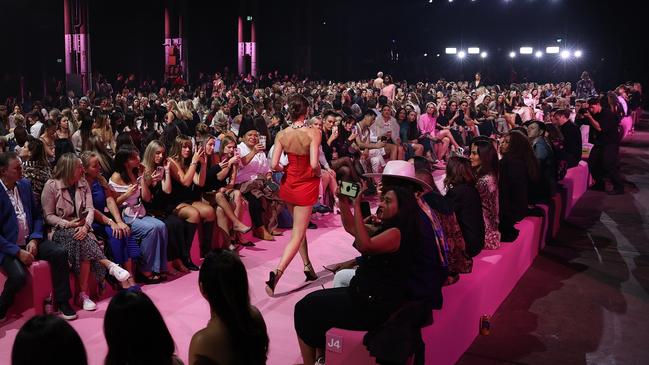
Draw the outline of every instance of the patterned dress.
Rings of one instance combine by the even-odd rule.
[[[33,195],[36,202],[40,205],[42,191],[46,181],[51,178],[52,172],[51,167],[47,164],[35,161],[23,161],[23,176],[31,182]]]
[[[498,185],[495,176],[488,174],[479,178],[476,183],[476,187],[481,197],[485,227],[485,249],[496,249],[500,247],[500,233],[498,229],[499,223],[499,208]]]

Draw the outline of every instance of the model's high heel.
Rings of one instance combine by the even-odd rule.
[[[313,268],[310,262],[304,266],[304,272],[306,279],[305,281],[314,281],[318,279],[318,277]]]
[[[277,283],[283,271],[279,269],[276,269],[276,272],[274,271],[269,272],[269,280],[265,282],[266,286],[265,289],[268,296],[273,297],[274,295],[274,291]]]

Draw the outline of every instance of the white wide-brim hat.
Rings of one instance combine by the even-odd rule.
[[[369,177],[384,177],[384,176],[402,179],[410,181],[415,183],[421,186],[425,190],[433,190],[431,186],[427,183],[422,180],[417,178],[415,172],[415,166],[407,161],[397,160],[388,161],[382,173],[367,173],[362,176]]]

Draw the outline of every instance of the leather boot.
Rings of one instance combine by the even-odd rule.
[[[274,237],[272,236],[264,226],[262,226],[253,229],[253,236],[262,240],[271,241],[275,241]]]

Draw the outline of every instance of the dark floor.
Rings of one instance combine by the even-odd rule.
[[[542,252],[492,318],[492,330],[490,336],[479,336],[458,363],[462,365],[491,364],[649,364],[649,122],[646,113],[645,118],[636,128],[636,133],[626,139],[621,150],[621,170],[627,181],[626,194],[621,196],[609,196],[605,193],[588,191],[577,204],[567,222],[563,222],[556,241]]]

